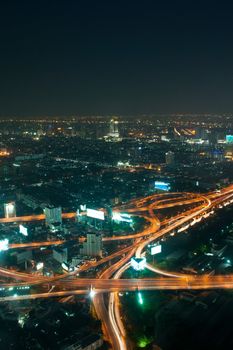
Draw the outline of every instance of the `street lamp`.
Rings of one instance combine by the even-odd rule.
[[[96,294],[95,290],[92,288],[92,285],[91,288],[89,295],[90,295],[91,299],[93,299]]]

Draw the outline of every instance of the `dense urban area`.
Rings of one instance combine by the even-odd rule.
[[[120,116],[102,116],[55,118],[0,119],[0,277],[0,349],[7,349],[116,350],[137,349],[204,349],[208,338],[208,349],[231,349],[233,345],[231,331],[233,304],[232,298],[233,280],[233,205],[233,115],[150,115],[126,117]]]

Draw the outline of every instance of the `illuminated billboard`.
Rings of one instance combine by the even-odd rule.
[[[233,143],[233,135],[226,135],[226,143]]]
[[[87,216],[93,218],[101,220],[104,220],[104,212],[100,210],[96,210],[87,208]]]
[[[36,266],[37,271],[38,270],[40,270],[44,267],[44,263],[42,262],[38,262]]]
[[[153,255],[161,253],[162,249],[162,246],[159,244],[152,246],[150,251],[151,253],[151,255]]]
[[[7,239],[3,239],[5,240],[0,240],[0,251],[7,251],[9,246],[9,240]]]
[[[161,181],[155,181],[154,185],[155,189],[161,190],[164,191],[169,191],[171,188],[170,183]]]
[[[132,223],[132,219],[130,215],[126,213],[113,212],[112,215],[112,219],[113,221],[124,222]]]
[[[22,235],[27,236],[28,236],[28,229],[24,226],[20,224],[19,227],[19,231]]]
[[[74,271],[74,267],[69,266],[67,263],[63,262],[62,264],[62,268],[66,271],[69,272]]]
[[[9,202],[11,203],[6,203],[4,204],[4,208],[5,218],[9,218],[17,216],[16,215],[16,211],[15,202]]]
[[[132,259],[131,257],[131,266],[134,270],[139,271],[145,270],[144,269],[146,265],[146,259],[145,257],[141,258],[137,258],[133,257]]]

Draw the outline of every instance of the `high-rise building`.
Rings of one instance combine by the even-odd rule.
[[[166,164],[169,165],[170,165],[174,164],[175,160],[175,156],[174,152],[170,151],[168,151],[165,155]]]
[[[111,119],[110,122],[109,136],[115,137],[119,137],[118,122],[117,120],[113,119]]]
[[[107,142],[118,142],[122,140],[122,138],[120,138],[120,135],[118,127],[118,120],[112,119],[110,121],[109,127],[109,131],[107,135],[105,136],[104,137]]]
[[[57,224],[61,224],[62,222],[62,211],[61,207],[46,207],[44,210],[45,217],[45,221],[46,225],[51,226],[49,225]]]
[[[84,243],[83,241],[83,246],[80,250],[80,254],[82,255],[93,256],[102,256],[102,238],[101,234],[97,233],[87,233],[86,241]]]
[[[6,203],[4,204],[4,208],[5,218],[9,218],[17,216],[16,215],[16,207],[15,202],[9,202],[11,203]]]

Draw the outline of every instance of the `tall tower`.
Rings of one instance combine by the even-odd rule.
[[[116,138],[119,138],[118,122],[118,121],[114,119],[111,119],[110,121],[110,125],[109,132],[108,136]]]

